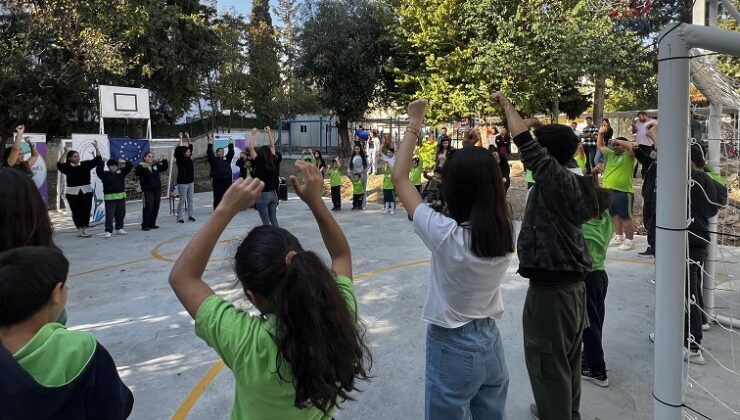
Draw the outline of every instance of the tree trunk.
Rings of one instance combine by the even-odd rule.
[[[205,132],[209,131],[204,118],[201,101],[201,98],[198,98],[197,101],[198,109],[201,122],[204,132]],[[194,137],[194,133],[191,132],[190,135]]]
[[[605,77],[599,76],[595,81],[595,88],[593,104],[593,120],[595,125],[600,126],[600,123],[603,118],[604,112],[605,97],[606,83]]]
[[[552,102],[551,109],[551,123],[554,124],[558,124],[559,122],[559,101],[560,100],[556,99]]]
[[[347,157],[351,155],[352,144],[351,146],[348,128],[348,123],[345,118],[339,117],[336,124],[338,132],[340,139],[340,149],[342,157]]]
[[[232,122],[233,106],[229,111],[228,128],[228,133],[231,133],[232,126]]]

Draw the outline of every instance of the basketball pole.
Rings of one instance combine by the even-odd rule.
[[[99,112],[99,134],[105,134],[104,131],[104,127],[103,108],[102,93],[100,87],[98,87]]]

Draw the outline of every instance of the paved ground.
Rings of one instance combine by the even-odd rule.
[[[76,238],[69,227],[69,217],[54,215],[58,242],[71,260],[69,328],[92,332],[111,352],[126,383],[131,387],[136,398],[132,419],[192,418],[197,419],[224,419],[229,417],[233,395],[233,379],[228,369],[221,368],[217,355],[193,334],[193,323],[169,288],[166,280],[173,261],[210,212],[210,194],[197,194],[196,223],[177,224],[163,201],[160,231],[140,232],[140,203],[130,203],[126,237],[102,238],[102,227],[95,228],[91,239]],[[368,329],[368,337],[374,357],[373,381],[362,385],[363,390],[335,416],[339,419],[423,419],[424,359],[424,325],[419,319],[426,292],[429,269],[429,253],[414,234],[403,209],[394,216],[382,215],[378,207],[362,212],[343,211],[336,216],[352,244],[359,310]],[[653,348],[646,335],[652,330],[654,289],[649,280],[655,277],[652,260],[637,259],[636,252],[610,250],[607,270],[610,276],[605,333],[605,350],[612,386],[605,390],[584,382],[581,414],[588,419],[640,419],[652,417],[652,378]],[[502,288],[506,312],[499,323],[511,379],[507,409],[509,419],[528,419],[528,407],[532,398],[523,357],[520,313],[528,283],[516,274],[518,263],[515,257]],[[206,272],[206,279],[220,294],[244,304],[243,294],[235,284],[227,259],[236,243],[260,219],[252,209],[239,215],[230,225]],[[278,217],[284,226],[297,235],[306,248],[323,251],[318,231],[305,205],[293,198],[279,207]],[[691,375],[739,412],[737,397],[739,377],[722,369],[714,359],[701,368],[691,365]],[[695,387],[687,392],[687,403],[713,419],[732,418],[732,414]],[[731,334],[715,326],[706,336],[704,343],[732,369]],[[638,238],[638,248],[644,247],[644,238]]]

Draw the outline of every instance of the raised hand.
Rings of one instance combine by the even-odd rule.
[[[602,123],[602,124],[597,132],[601,135],[605,134],[607,131],[607,127],[606,123]]]
[[[417,122],[422,122],[426,116],[428,105],[428,101],[425,99],[420,99],[410,103],[408,106],[408,114],[410,121]]]
[[[271,128],[268,126],[267,125],[264,129],[266,133],[270,133],[271,132]]]
[[[21,125],[23,124],[16,126],[16,132],[22,135],[25,131],[25,125]]]
[[[303,176],[303,183],[301,184],[297,177],[293,175],[290,176],[290,181],[297,195],[305,202],[309,205],[313,203],[320,202],[323,191],[324,181],[318,169],[313,165],[301,160],[295,161],[295,167],[300,170]]]
[[[179,134],[178,134],[180,139],[182,139],[184,136],[183,132],[179,132]]]
[[[257,178],[239,178],[228,188],[221,201],[217,209],[224,211],[231,217],[241,211],[251,207],[257,202],[264,187],[264,183]]]

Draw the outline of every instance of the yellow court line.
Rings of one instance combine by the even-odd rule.
[[[173,420],[184,420],[201,395],[209,385],[214,378],[221,372],[225,365],[223,361],[219,359],[199,381],[185,400],[172,417]]]

